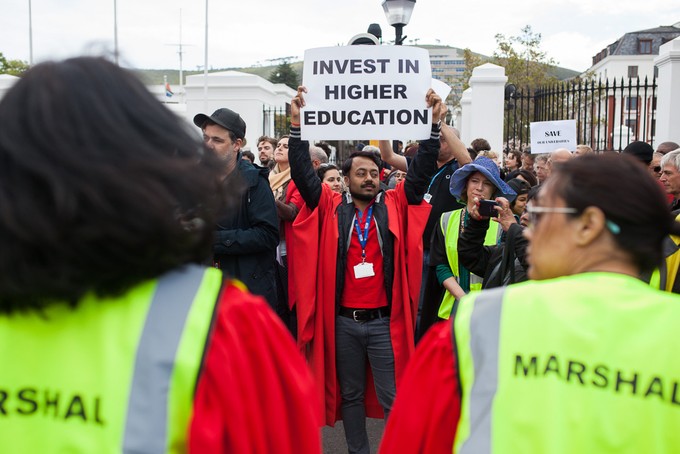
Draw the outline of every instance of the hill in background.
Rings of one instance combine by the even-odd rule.
[[[178,85],[179,77],[179,71],[176,69],[150,69],[146,70],[140,69],[135,71],[146,85],[152,85],[156,84],[162,85],[164,80],[164,76],[167,76],[168,83],[173,87]],[[276,69],[278,65],[271,65],[269,66],[256,66],[244,68],[232,68],[212,69],[208,72],[216,72],[232,70],[258,75],[268,80],[272,72]],[[554,67],[553,74],[560,80],[567,80],[572,78],[578,76],[581,72],[561,67]],[[296,62],[290,62],[290,64],[300,76],[302,76],[303,62],[299,61]],[[184,70],[184,78],[190,75],[198,74],[202,74],[204,71]],[[490,58],[480,54],[476,54],[483,58]],[[436,46],[418,46],[426,48]]]
[[[135,71],[146,85],[152,85],[157,84],[162,85],[164,80],[164,76],[167,76],[168,83],[173,87],[178,85],[179,77],[179,69],[140,69]],[[264,66],[241,68],[232,68],[212,69],[208,72],[213,72],[230,71],[230,70],[253,74],[260,76],[268,80],[272,72],[276,69],[278,65],[272,65],[270,66]],[[303,61],[297,62],[290,62],[290,64],[301,77],[302,72]],[[183,73],[185,80],[188,75],[203,74],[203,71],[197,71],[193,70],[189,71],[185,70]]]

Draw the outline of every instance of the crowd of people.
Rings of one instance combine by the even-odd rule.
[[[465,146],[455,129],[443,122],[448,109],[434,90],[423,95],[432,112],[430,137],[395,148],[390,140],[360,147],[339,165],[329,164],[329,146],[300,138],[306,89],[300,86],[291,102],[290,134],[257,139],[257,156],[244,150],[247,125],[238,113],[226,107],[194,116],[194,131],[157,102],[133,75],[102,58],[84,57],[35,65],[0,102],[0,304],[0,356],[8,365],[0,378],[0,435],[10,452],[321,452],[319,428],[342,420],[349,453],[369,453],[366,417],[384,418],[387,422],[380,452],[673,452],[680,444],[680,362],[674,359],[674,329],[680,319],[680,145],[633,142],[621,152],[597,153],[585,145],[541,155],[511,148],[500,154],[482,137]]]

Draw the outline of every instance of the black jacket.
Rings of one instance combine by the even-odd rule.
[[[254,166],[242,158],[238,164],[236,174],[242,181],[245,188],[239,206],[228,211],[218,222],[215,241],[213,248],[215,265],[224,271],[227,276],[236,278],[242,281],[252,293],[265,297],[271,306],[275,307],[277,299],[275,277],[276,249],[279,239],[278,219],[273,196],[267,177],[269,170]]]
[[[307,206],[311,208],[317,208],[321,195],[321,181],[312,167],[309,152],[309,142],[300,140],[300,129],[292,127],[289,142],[289,157],[291,176]],[[427,141],[421,141],[418,153],[409,167],[404,185],[404,189],[409,204],[420,204],[428,184],[437,167],[436,163],[439,151],[438,128]],[[344,192],[342,203],[337,207],[338,230],[339,234],[338,245],[338,265],[336,269],[336,307],[339,307],[345,280],[347,253],[352,232],[355,213],[355,207],[349,192]],[[381,240],[386,293],[388,302],[392,301],[392,286],[394,278],[394,240],[388,229],[387,208],[384,203],[384,191],[380,191],[375,198],[373,213]]]
[[[526,260],[526,250],[528,242],[522,234],[523,230],[519,224],[512,224],[508,230],[505,242],[492,246],[484,246],[484,241],[490,220],[477,220],[470,218],[467,226],[460,235],[458,241],[458,250],[459,262],[471,272],[484,277],[482,288],[492,288],[519,282],[527,280],[526,271],[528,267]]]

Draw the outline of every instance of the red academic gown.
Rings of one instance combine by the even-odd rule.
[[[296,350],[294,341],[287,330],[261,297],[250,294],[237,285],[229,283],[225,287],[220,297],[201,375],[197,386],[189,435],[188,453],[280,453],[295,454],[302,453],[321,454],[321,445],[315,388],[303,358]]]
[[[453,449],[453,445],[461,410],[461,399],[459,394],[458,369],[452,341],[451,320],[433,325],[419,343],[417,351],[404,376],[401,388],[397,394],[380,446],[379,454],[408,453],[451,454]]]
[[[296,254],[292,257],[295,269],[294,280],[298,311],[298,345],[307,358],[313,374],[319,396],[324,405],[323,412],[325,423],[332,426],[340,417],[341,400],[336,371],[335,349],[336,285],[336,272],[338,248],[338,221],[335,215],[343,196],[332,191],[329,186],[323,185],[318,207],[311,211],[305,204],[294,222],[293,234]],[[395,361],[395,375],[397,391],[407,363],[414,350],[414,330],[416,319],[422,267],[422,236],[431,206],[424,201],[419,205],[409,205],[401,182],[395,189],[386,191],[384,202],[387,208],[389,229],[394,238],[394,279],[392,291],[390,330]],[[383,411],[377,400],[371,374],[367,374],[367,382],[365,403],[367,417],[383,418]]]

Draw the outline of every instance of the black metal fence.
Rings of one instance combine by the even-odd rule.
[[[277,138],[281,136],[289,133],[290,127],[290,105],[287,103],[285,108],[279,108],[263,105],[263,121],[262,130],[264,135]]]
[[[575,119],[576,123],[578,144],[587,144],[595,150],[621,150],[632,141],[641,140],[654,145],[655,131],[656,96],[657,83],[655,78],[650,82],[645,78],[643,83],[637,78],[626,81],[622,77],[620,81],[595,81],[563,82],[535,89],[506,90],[506,107],[504,125],[505,147],[522,149],[530,144],[530,122]]]

